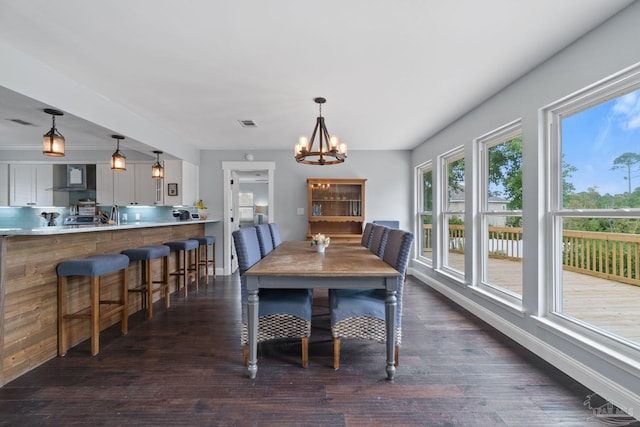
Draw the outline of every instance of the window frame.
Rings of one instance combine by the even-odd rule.
[[[416,186],[417,190],[416,197],[416,216],[415,235],[419,237],[414,242],[415,246],[416,260],[424,264],[429,268],[433,267],[433,254],[431,258],[424,255],[423,246],[424,248],[424,216],[431,216],[432,220],[431,248],[433,253],[435,240],[434,217],[433,210],[436,194],[434,183],[435,176],[432,161],[429,160],[416,167]],[[427,171],[431,171],[432,175],[432,202],[431,200],[432,210],[424,210],[425,204],[424,196],[425,192],[424,185],[424,175]]]
[[[523,138],[522,119],[519,118],[472,140],[476,153],[475,157],[478,163],[476,167],[477,174],[475,178],[478,185],[478,197],[476,221],[479,239],[477,253],[480,259],[477,263],[472,286],[483,291],[491,298],[499,302],[505,302],[511,307],[515,307],[521,310],[523,305],[522,296],[488,280],[489,249],[488,244],[489,237],[487,233],[489,221],[492,217],[523,217],[523,210],[509,210],[504,207],[501,211],[490,210],[488,190],[489,184],[489,149],[519,136]],[[523,255],[522,263],[526,262]],[[523,276],[520,280],[523,284]]]
[[[540,188],[546,189],[545,204],[546,229],[541,242],[550,248],[543,260],[546,273],[539,297],[539,314],[533,317],[541,326],[558,335],[571,340],[577,344],[586,346],[604,358],[626,369],[631,366],[627,363],[630,359],[637,360],[640,349],[640,345],[562,312],[562,242],[563,234],[562,221],[567,218],[599,217],[616,218],[640,217],[640,209],[567,209],[562,206],[562,138],[561,123],[563,118],[580,112],[640,89],[640,63],[619,72],[540,109],[539,114],[543,158],[548,166],[545,173],[539,177]],[[634,363],[634,369],[640,369],[640,363]]]
[[[449,216],[456,215],[465,218],[467,191],[465,191],[465,199],[462,210],[448,210],[449,198],[448,194],[449,184],[449,164],[460,159],[465,160],[465,176],[466,178],[468,163],[465,158],[465,149],[464,145],[460,145],[438,156],[438,164],[436,181],[438,184],[437,224],[438,224],[435,237],[436,243],[434,246],[438,248],[437,261],[437,269],[442,273],[448,276],[461,284],[464,284],[465,278],[465,272],[453,268],[448,264],[449,256]],[[472,226],[467,231],[467,226],[465,226],[465,241],[469,238],[466,233],[471,232]],[[465,248],[465,262],[466,264],[467,253]]]

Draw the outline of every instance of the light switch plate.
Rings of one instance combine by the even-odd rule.
[[[297,208],[297,215],[304,215],[304,208]]]

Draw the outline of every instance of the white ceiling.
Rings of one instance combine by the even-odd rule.
[[[234,149],[239,150],[292,149],[299,136],[311,134],[318,111],[313,97],[327,97],[323,110],[328,129],[349,144],[349,150],[410,149],[632,2],[628,0],[320,0],[237,0],[229,1],[113,0],[106,2],[79,0],[0,0],[0,40],[70,79],[176,139],[176,155],[182,143],[201,149]],[[0,79],[0,146],[40,148],[39,137],[50,128],[51,119],[41,111],[45,107],[62,108],[7,91]],[[114,131],[86,122],[78,111],[56,120],[70,151],[77,144],[105,146]],[[153,132],[136,134],[137,141],[153,147]],[[237,120],[254,120],[257,128],[243,128]],[[37,126],[23,126],[7,120],[19,118]]]

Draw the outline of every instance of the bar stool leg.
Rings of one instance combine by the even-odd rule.
[[[92,276],[90,279],[91,285],[90,293],[91,295],[91,353],[94,357],[99,351],[100,316],[100,296],[99,283],[100,281],[99,276]]]
[[[67,310],[67,276],[59,276],[58,279],[58,352],[59,356],[65,356],[67,352],[67,344],[66,321],[64,315]]]
[[[122,312],[121,329],[122,335],[128,334],[128,321],[129,315],[128,302],[128,298],[129,278],[128,267],[122,270],[123,277],[122,282],[122,294],[123,294],[121,302],[123,307]]]
[[[163,272],[163,283],[165,284],[164,289],[165,308],[169,309],[170,305],[170,301],[169,280],[169,256],[164,256],[162,260]]]
[[[153,315],[153,285],[151,264],[151,260],[143,260],[143,266],[145,273],[145,287],[146,295],[143,297],[146,302],[147,314],[147,319],[152,319]]]
[[[188,255],[189,251],[184,250],[183,252],[182,250],[182,273],[184,289],[184,297],[186,298],[188,294],[188,278],[190,277],[188,273]]]
[[[194,271],[195,277],[196,292],[200,291],[199,290],[200,272],[200,246],[199,246],[194,250],[194,254],[190,253],[188,257],[189,259],[189,266],[193,265],[193,268],[190,267],[190,271]],[[191,259],[193,255],[195,257],[195,261],[192,265],[191,263]]]

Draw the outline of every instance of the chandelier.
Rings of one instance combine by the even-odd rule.
[[[303,164],[320,165],[327,165],[343,163],[347,156],[347,145],[344,143],[339,143],[337,136],[330,136],[325,124],[321,109],[322,104],[326,102],[326,98],[318,97],[313,99],[319,106],[319,115],[317,118],[315,127],[309,141],[305,136],[299,138],[298,144],[296,144],[294,149],[296,161]],[[317,133],[319,141],[317,150],[314,151],[314,141]]]

